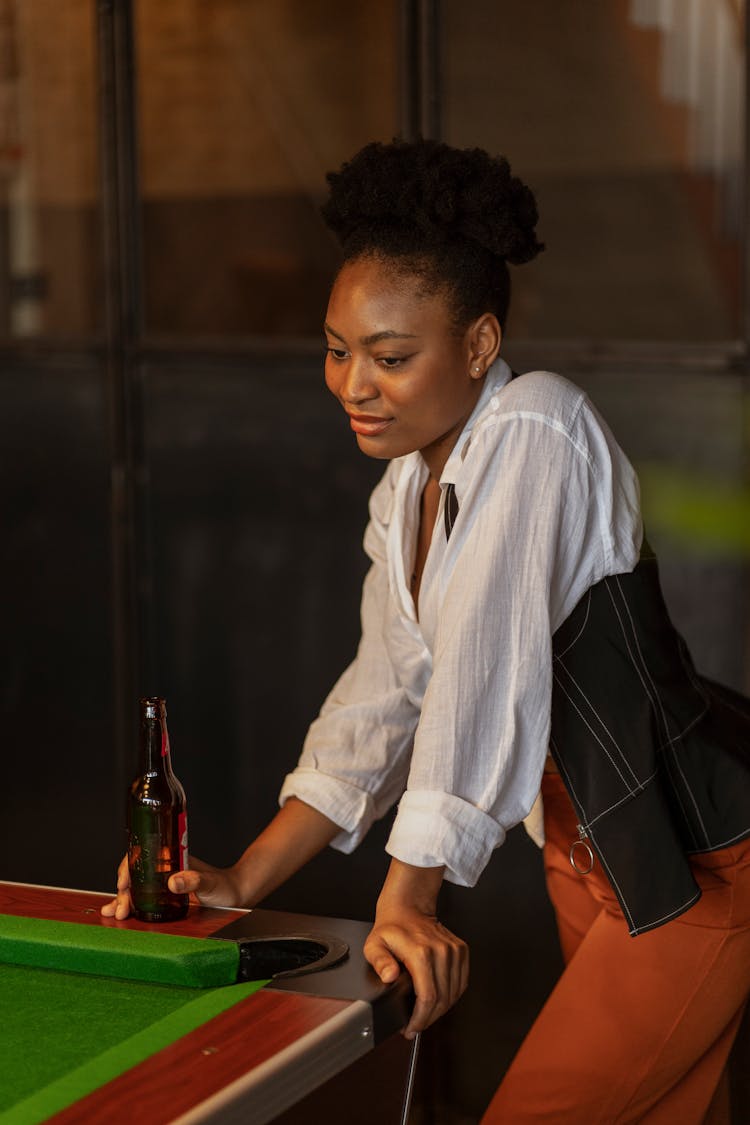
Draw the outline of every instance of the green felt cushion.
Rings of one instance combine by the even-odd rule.
[[[239,950],[234,942],[122,929],[112,926],[52,921],[0,914],[0,962],[188,987],[207,988],[232,984],[236,981],[239,963]]]

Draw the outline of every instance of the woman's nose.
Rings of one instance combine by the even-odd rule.
[[[356,404],[366,401],[376,396],[377,391],[371,376],[367,360],[351,357],[346,366],[340,392],[341,397],[344,401]]]

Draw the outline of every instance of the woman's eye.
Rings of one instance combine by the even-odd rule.
[[[387,369],[393,369],[398,367],[405,362],[408,357],[394,356],[385,356],[379,358],[378,362]]]
[[[327,347],[326,352],[334,359],[338,361],[344,360],[348,354],[345,349],[331,347]]]

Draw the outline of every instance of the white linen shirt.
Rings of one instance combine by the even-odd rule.
[[[638,560],[642,534],[637,478],[624,454],[584,393],[560,375],[533,371],[513,380],[507,364],[500,359],[489,369],[479,401],[446,463],[440,481],[442,496],[421,582],[418,619],[410,589],[419,525],[420,497],[430,475],[419,451],[392,461],[372,494],[364,547],[372,563],[364,583],[361,612],[362,634],[356,658],[337,682],[309,730],[297,768],[284,780],[279,803],[294,795],[323,813],[342,828],[332,845],[347,853],[355,848],[373,822],[400,801],[386,850],[397,859],[423,868],[444,865],[447,880],[471,887],[510,828],[525,819],[531,836],[542,844],[539,788],[549,741],[552,674],[551,637],[589,587],[607,575],[631,571]],[[446,484],[453,483],[459,509],[449,540],[444,529]]]

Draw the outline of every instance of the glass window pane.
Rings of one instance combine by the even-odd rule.
[[[317,213],[325,192],[325,174],[370,139],[389,139],[397,129],[397,0],[373,4],[352,4],[347,0],[275,0],[213,0],[209,3],[140,0],[136,7],[146,319],[147,331],[161,333],[319,334],[327,284],[337,258],[335,245]]]
[[[81,336],[96,332],[101,320],[98,292],[99,252],[97,217],[97,165],[94,7],[90,0],[0,0],[0,337]]]
[[[516,293],[509,326],[515,336],[668,339],[690,341],[732,338],[739,333],[739,296],[744,72],[741,4],[722,0],[684,0],[672,5],[653,0],[537,0],[531,3],[444,0],[445,123],[447,140],[458,145],[477,144],[507,155],[513,168],[536,191],[547,252],[515,273]]]

